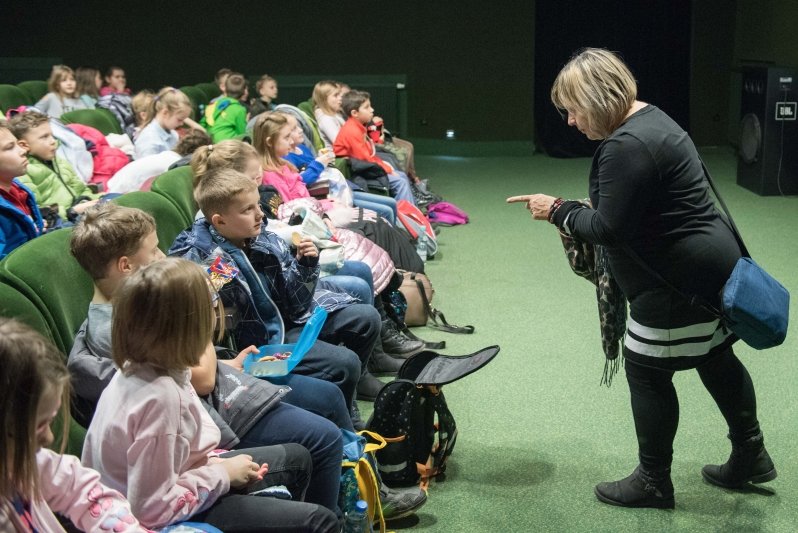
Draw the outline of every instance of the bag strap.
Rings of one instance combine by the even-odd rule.
[[[423,342],[425,349],[434,350],[440,350],[446,348],[446,341],[432,342],[426,341],[417,336],[403,323],[400,328],[401,332],[406,336],[412,340]]]
[[[426,294],[425,288],[421,280],[413,278],[418,288],[425,309],[429,319],[433,322],[428,327],[451,333],[470,334],[474,332],[475,328],[471,325],[463,326],[452,325],[447,322],[442,312],[431,306]]]
[[[702,298],[697,295],[690,295],[681,290],[664,278],[644,261],[625,241],[622,246],[626,253],[639,265],[653,277],[681,296],[692,305],[697,305],[703,308],[717,318],[723,320],[723,315],[721,311]],[[751,257],[747,249],[728,209],[725,203],[719,193],[703,160],[699,159],[701,162],[704,174],[715,196],[718,200],[729,223],[730,228],[739,246],[744,257]]]
[[[708,170],[704,162],[700,159],[705,176],[715,196],[718,200],[723,210],[730,225],[730,227],[740,247],[743,257],[751,257],[739,231],[727,207],[714,183]]]

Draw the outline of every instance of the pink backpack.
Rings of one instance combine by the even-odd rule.
[[[469,219],[467,213],[453,204],[448,202],[439,202],[428,205],[427,209],[427,215],[430,221],[440,224],[447,225],[456,225],[468,223]]]

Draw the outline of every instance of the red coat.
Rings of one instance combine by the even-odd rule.
[[[66,125],[86,141],[90,141],[95,146],[89,150],[92,153],[94,164],[93,174],[88,183],[95,183],[100,185],[102,191],[107,191],[107,183],[114,174],[131,161],[128,157],[122,150],[109,145],[104,135],[98,130],[94,128],[80,124],[74,123]]]
[[[393,167],[376,156],[374,144],[368,136],[366,127],[353,117],[350,117],[341,128],[334,142],[333,148],[336,156],[341,157],[350,157],[375,163],[381,166],[388,175],[394,172]]]

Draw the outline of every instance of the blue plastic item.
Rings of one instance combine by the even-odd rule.
[[[289,374],[299,363],[315,342],[326,320],[327,313],[322,307],[317,307],[305,325],[296,343],[288,344],[268,345],[260,346],[258,354],[251,354],[246,357],[243,363],[244,372],[257,377],[280,377]],[[288,358],[269,361],[258,361],[265,356],[287,352],[291,354]]]

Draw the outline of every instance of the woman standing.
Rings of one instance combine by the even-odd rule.
[[[599,501],[626,507],[674,508],[674,491],[670,476],[674,439],[678,423],[679,405],[672,379],[675,371],[695,368],[728,424],[733,453],[724,465],[707,465],[701,470],[705,481],[729,489],[773,480],[777,473],[764,445],[757,417],[755,392],[749,373],[731,349],[737,337],[726,329],[707,311],[686,301],[640,265],[631,252],[685,294],[696,294],[719,307],[719,294],[741,253],[734,236],[711,202],[701,160],[691,139],[673,120],[655,106],[637,100],[637,85],[626,64],[608,50],[587,48],[572,58],[558,74],[550,94],[554,105],[567,113],[567,121],[590,139],[603,140],[594,156],[589,179],[590,209],[577,202],[540,194],[511,197],[507,202],[524,202],[535,220],[547,220],[578,240],[606,246],[612,272],[631,307],[624,344],[625,366],[639,448],[639,465],[631,475],[619,481],[600,483],[594,488]]]

